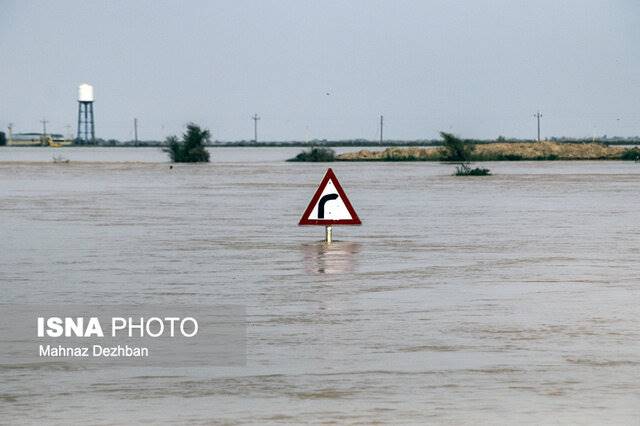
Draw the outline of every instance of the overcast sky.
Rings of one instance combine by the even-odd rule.
[[[84,81],[95,86],[96,136],[126,140],[133,138],[133,117],[139,118],[140,139],[158,139],[179,131],[190,120],[209,128],[216,140],[253,139],[252,113],[260,114],[260,140],[377,138],[379,114],[385,115],[385,137],[401,139],[436,138],[440,129],[468,137],[535,137],[534,111],[541,109],[543,136],[640,135],[640,1],[512,1],[300,1],[16,1],[0,0],[0,50],[2,57],[0,84],[0,127],[14,122],[14,131],[40,131],[42,117],[48,118],[50,131],[77,131],[77,86]]]

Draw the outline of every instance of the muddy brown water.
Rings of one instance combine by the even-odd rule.
[[[35,148],[36,158],[7,158],[0,149],[0,303],[235,304],[246,306],[248,315],[246,367],[85,369],[72,362],[40,366],[0,366],[0,418],[6,423],[209,423],[398,423],[529,422],[635,423],[640,417],[640,227],[640,166],[631,162],[523,162],[486,164],[495,174],[490,177],[458,178],[451,176],[453,166],[428,163],[333,163],[334,169],[364,224],[359,227],[334,227],[335,245],[322,245],[322,227],[297,227],[297,221],[328,165],[283,163],[292,152],[257,149],[216,150],[213,164],[174,166],[158,162],[143,163],[115,150],[111,162],[89,155],[66,164],[53,164]]]

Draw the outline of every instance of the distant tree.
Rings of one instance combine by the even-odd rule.
[[[210,138],[210,132],[206,129],[202,129],[197,125],[190,122],[187,126],[187,130],[183,135],[181,141],[175,136],[171,136],[166,139],[164,151],[167,152],[172,162],[209,162],[209,153],[205,148],[205,144],[209,142]]]
[[[5,133],[0,131],[0,146],[3,146],[7,144],[7,142],[6,138]]]
[[[459,162],[467,162],[471,161],[472,153],[475,149],[475,145],[466,141],[456,137],[452,134],[444,132],[440,132],[441,136],[443,139],[443,154],[442,161]]]

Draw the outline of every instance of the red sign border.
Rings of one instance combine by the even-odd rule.
[[[299,222],[299,225],[322,225],[326,226],[337,225],[361,225],[361,222],[332,169],[329,168],[320,184],[307,208],[304,212]],[[350,219],[331,220],[327,219],[309,219],[314,207],[317,203],[330,179],[333,183],[340,197],[343,201],[352,218]]]

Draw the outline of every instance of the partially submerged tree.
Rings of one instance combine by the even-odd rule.
[[[441,135],[443,139],[443,150],[442,161],[459,162],[460,164],[456,168],[454,176],[486,176],[491,175],[490,170],[485,168],[471,168],[470,164],[475,147],[474,143],[467,140],[460,139],[449,133],[441,132]]]
[[[450,133],[440,132],[441,136],[443,139],[443,154],[442,159],[443,161],[458,162],[470,162],[472,158],[472,154],[475,148],[474,144],[459,138]]]
[[[181,141],[175,136],[171,136],[166,139],[164,151],[167,152],[172,162],[209,162],[209,153],[205,148],[205,144],[209,142],[210,138],[210,132],[206,129],[202,129],[197,125],[190,122],[187,126],[187,130],[183,135]]]

